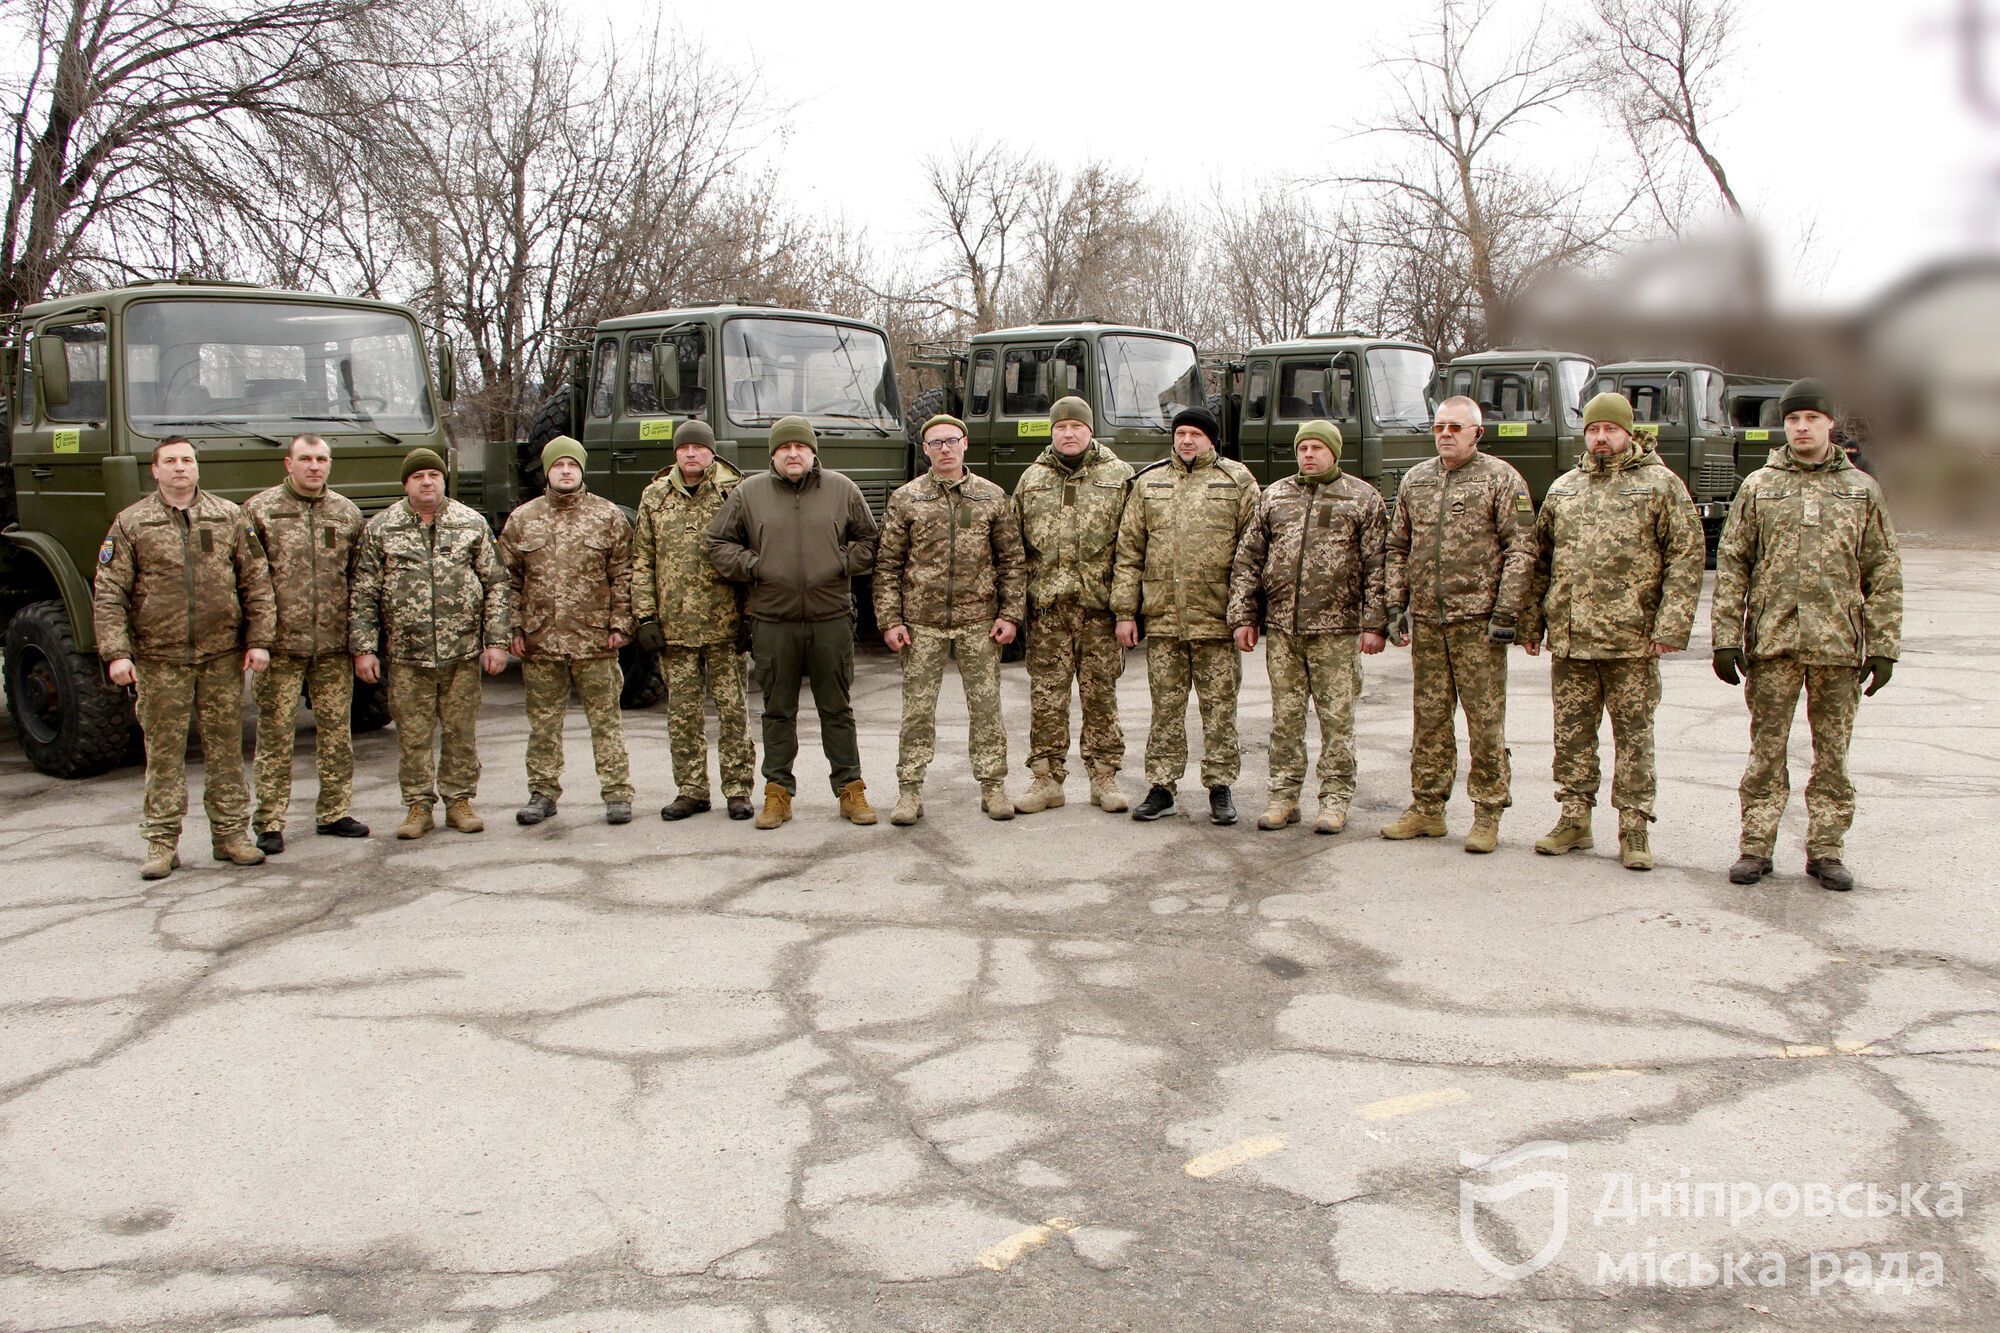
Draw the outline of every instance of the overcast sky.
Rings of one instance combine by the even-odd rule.
[[[668,13],[723,62],[755,66],[770,99],[791,105],[787,135],[767,151],[794,206],[858,223],[879,255],[908,248],[921,204],[921,160],[962,140],[998,138],[1068,166],[1096,156],[1140,173],[1150,185],[1197,201],[1265,179],[1319,175],[1364,161],[1375,145],[1345,133],[1379,106],[1385,74],[1373,64],[1425,11],[1415,4],[1103,4],[1082,0],[1001,4],[866,4],[762,0],[732,5],[674,5]],[[1773,237],[1777,274],[1792,302],[1859,302],[1928,260],[1995,242],[2000,227],[2000,122],[1981,120],[1965,98],[1954,19],[1965,0],[1925,0],[1888,5],[1847,0],[1748,0],[1730,114],[1717,125],[1713,143],[1745,204]],[[1590,163],[1615,155],[1618,140],[1599,109],[1581,102],[1529,145],[1533,160]],[[1584,9],[1583,0],[1550,6],[1551,23]],[[2000,103],[2000,40],[1988,51]],[[1801,264],[1801,234],[1811,230],[1815,245]],[[2000,29],[2000,0],[1971,0],[1987,7]]]

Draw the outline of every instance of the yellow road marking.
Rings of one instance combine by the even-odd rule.
[[[1277,1152],[1286,1145],[1285,1136],[1271,1135],[1249,1138],[1195,1157],[1188,1161],[1183,1168],[1186,1174],[1197,1179],[1206,1179],[1248,1161]]]
[[[1472,1095],[1463,1089],[1454,1087],[1405,1095],[1356,1106],[1354,1110],[1357,1115],[1366,1120],[1380,1120],[1397,1117],[1439,1106],[1454,1104],[1470,1100]]]
[[[1983,1044],[1985,1048],[1989,1050],[2000,1051],[2000,1039],[1987,1039]]]
[[[1059,1217],[1050,1219],[1044,1224],[1030,1227],[1011,1235],[983,1251],[976,1258],[979,1266],[995,1272],[1002,1272],[1028,1253],[1044,1245],[1057,1233],[1065,1233],[1076,1230],[1081,1224],[1071,1219]]]
[[[1613,1078],[1634,1077],[1639,1076],[1638,1071],[1620,1068],[1606,1068],[1571,1072],[1566,1077],[1571,1080],[1587,1082]]]
[[[1794,1059],[1823,1057],[1831,1054],[1830,1048],[1822,1045],[1786,1045],[1779,1048],[1781,1058]]]

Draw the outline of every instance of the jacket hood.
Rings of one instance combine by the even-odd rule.
[[[1047,446],[1037,458],[1036,463],[1061,473],[1073,470],[1080,471],[1115,457],[1109,450],[1093,440],[1086,450],[1078,456],[1073,468],[1067,459],[1052,445]]]
[[[727,481],[741,481],[742,473],[730,463],[718,456],[714,459],[705,471],[701,482],[691,488],[685,481],[677,464],[670,464],[657,473],[655,479],[665,479],[676,492],[683,494],[691,494],[702,486],[713,483],[719,485]]]
[[[1588,473],[1623,471],[1651,466],[1663,466],[1652,438],[1642,433],[1634,433],[1631,438],[1631,444],[1625,452],[1606,460],[1600,460],[1586,450],[1579,462],[1579,469]]]
[[[1779,470],[1796,472],[1837,471],[1847,469],[1852,466],[1841,447],[1837,444],[1830,446],[1827,457],[1816,463],[1806,463],[1794,454],[1791,446],[1788,442],[1771,450],[1766,465]]]

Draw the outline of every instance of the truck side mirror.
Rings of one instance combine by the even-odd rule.
[[[678,401],[681,395],[679,371],[679,351],[677,343],[662,338],[654,342],[651,348],[652,376],[656,395],[662,409],[670,410],[669,405]]]
[[[65,341],[52,333],[37,336],[34,343],[34,367],[45,405],[58,406],[67,404],[70,398],[70,384]]]
[[[439,393],[444,403],[451,404],[456,398],[456,369],[455,346],[441,337],[438,341],[436,349],[437,372]]]

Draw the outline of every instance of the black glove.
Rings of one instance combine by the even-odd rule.
[[[1866,659],[1862,674],[1870,681],[1863,692],[1865,696],[1871,696],[1890,681],[1893,673],[1894,659],[1881,656],[1871,656]]]
[[[656,656],[663,654],[667,645],[663,629],[657,619],[649,617],[638,621],[634,630],[634,640],[648,652]]]
[[[1393,606],[1388,609],[1387,628],[1387,636],[1391,642],[1399,646],[1407,643],[1409,638],[1409,624],[1406,609],[1399,606]]]
[[[1489,620],[1486,635],[1489,642],[1498,645],[1510,645],[1515,643],[1517,637],[1516,626],[1514,617],[1495,613]]]
[[[1715,675],[1725,683],[1732,686],[1741,685],[1740,674],[1744,668],[1744,658],[1741,648],[1719,648],[1712,651],[1712,667]]]

